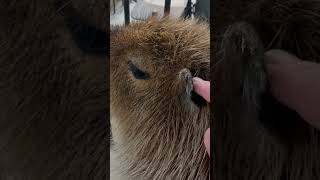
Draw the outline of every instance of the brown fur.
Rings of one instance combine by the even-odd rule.
[[[56,9],[55,4],[58,0],[51,1],[47,0],[14,0],[12,1],[2,1],[0,5],[0,93],[0,145],[0,180],[85,180],[94,179],[99,180],[106,179],[108,174],[108,126],[107,102],[108,98],[105,54],[103,57],[82,51],[77,45],[65,17],[58,13],[63,10],[63,6],[70,1],[62,1]],[[82,14],[85,18],[89,16]]]
[[[307,61],[320,61],[319,44],[320,30],[320,1],[312,0],[262,0],[250,5],[255,8],[247,9],[247,15],[237,16],[237,20],[246,22],[232,24],[224,34],[220,48],[217,54],[214,73],[215,90],[213,95],[216,99],[213,103],[214,119],[213,140],[215,151],[214,162],[216,166],[215,173],[218,179],[272,180],[277,179],[281,180],[286,179],[294,180],[305,179],[320,180],[320,150],[319,131],[309,125],[295,112],[278,103],[272,96],[268,88],[268,83],[263,62],[263,52],[273,48],[279,48],[290,52]]]
[[[209,158],[205,151],[203,143],[203,135],[209,124],[209,107],[207,103],[197,106],[191,99],[188,88],[192,76],[199,76],[208,80],[210,60],[209,51],[209,27],[204,24],[196,24],[192,21],[166,19],[158,20],[153,19],[145,23],[134,23],[127,27],[120,27],[111,34],[111,87],[111,110],[114,147],[121,158],[117,159],[123,163],[120,167],[127,179],[196,179],[201,180],[209,178]],[[135,79],[128,69],[128,61],[133,61],[139,68],[150,73],[150,79],[144,80]]]

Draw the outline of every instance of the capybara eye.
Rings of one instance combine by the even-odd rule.
[[[150,77],[149,74],[141,70],[137,67],[131,62],[129,62],[129,69],[132,73],[133,75],[136,79],[145,80],[149,78]]]

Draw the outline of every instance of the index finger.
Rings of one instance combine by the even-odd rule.
[[[193,80],[194,91],[201,96],[208,102],[210,102],[210,81],[204,81],[203,79],[196,77],[194,77]]]

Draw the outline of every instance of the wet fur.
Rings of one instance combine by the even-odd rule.
[[[1,104],[0,121],[0,180],[33,180],[38,179],[55,180],[59,179],[71,180],[106,179],[108,175],[108,123],[107,104],[108,98],[105,55],[101,57],[95,53],[84,52],[76,41],[68,23],[73,23],[57,11],[68,1],[59,2],[61,6],[57,7],[58,1],[39,0],[19,1],[15,1],[1,2],[0,9],[0,45],[0,100]]]
[[[198,106],[192,101],[187,87],[192,76],[199,76],[208,80],[210,63],[209,49],[210,44],[209,27],[204,24],[196,24],[192,21],[166,19],[158,20],[152,19],[146,23],[134,23],[127,27],[119,27],[111,33],[111,58],[110,62],[111,78],[111,121],[114,144],[111,148],[118,156],[120,174],[126,179],[197,179],[201,180],[209,178],[209,159],[203,145],[203,133],[209,126],[209,107],[207,103]],[[128,69],[128,63],[131,59],[138,67],[150,74],[150,79],[144,80],[136,80]]]
[[[260,179],[281,180],[316,179],[320,179],[320,151],[319,132],[304,122],[298,114],[277,102],[270,94],[263,61],[263,53],[269,49],[276,48],[288,51],[305,60],[319,62],[320,12],[320,2],[313,0],[262,0],[249,5],[253,7],[247,16],[238,17],[238,22],[230,26],[226,31],[220,42],[219,52],[216,56],[217,61],[213,65],[213,74],[215,86],[213,107],[214,121],[213,137],[215,137],[212,146],[216,147],[213,160],[216,166],[214,170],[216,179],[242,179],[251,180]]]

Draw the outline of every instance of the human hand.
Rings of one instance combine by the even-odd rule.
[[[210,102],[210,83],[209,81],[205,81],[199,78],[195,77],[193,80],[194,91],[201,96],[207,101]],[[204,143],[207,151],[210,156],[210,128],[205,132],[204,139]]]
[[[271,91],[274,97],[280,101],[280,102],[299,113],[302,118],[310,124],[320,130],[320,64],[318,63],[303,61],[295,56],[281,50],[271,50],[265,53],[265,61],[268,77],[271,87]]]

